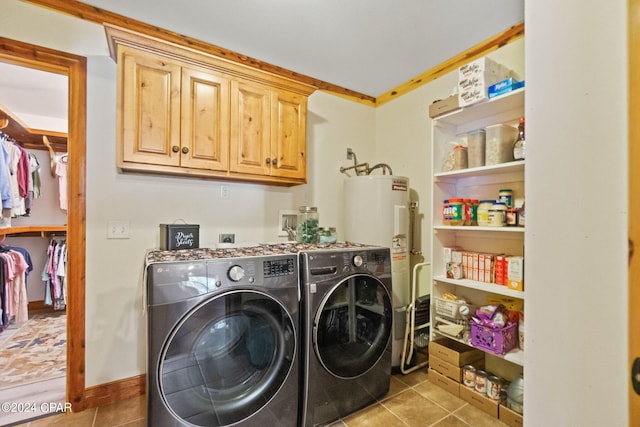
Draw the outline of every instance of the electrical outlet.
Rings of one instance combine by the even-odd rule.
[[[225,185],[221,185],[220,190],[220,195],[221,199],[229,199],[230,197],[230,190],[229,186]]]
[[[219,234],[219,243],[235,243],[235,234]]]
[[[130,225],[128,220],[108,220],[107,239],[130,239]]]

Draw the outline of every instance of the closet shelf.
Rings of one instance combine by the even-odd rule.
[[[29,149],[44,150],[48,149],[43,143],[43,136],[47,136],[53,150],[57,152],[66,152],[68,135],[67,133],[44,130],[34,129],[30,128],[4,106],[0,105],[0,124],[1,130],[19,143],[25,148]]]
[[[67,233],[67,225],[53,225],[51,226],[23,226],[0,229],[0,235],[4,236],[7,235],[36,236],[44,236],[50,233]]]

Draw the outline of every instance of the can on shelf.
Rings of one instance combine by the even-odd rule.
[[[476,379],[476,368],[471,365],[467,365],[463,367],[463,384],[468,387],[473,388],[475,387]]]
[[[502,385],[502,380],[500,377],[493,375],[487,377],[486,386],[486,393],[488,397],[494,400],[500,400]]]
[[[477,370],[476,372],[475,383],[475,391],[482,394],[486,394],[487,390],[487,380],[488,376],[486,371],[482,370]]]

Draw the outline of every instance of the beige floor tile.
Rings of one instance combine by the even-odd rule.
[[[429,381],[417,385],[413,389],[418,393],[436,403],[451,412],[459,409],[467,403],[463,400],[459,398],[433,383]]]
[[[138,396],[140,397],[125,400],[98,408],[95,423],[95,427],[113,427],[140,420],[146,418],[146,396]]]
[[[471,426],[467,423],[453,415],[448,416],[442,420],[432,425],[431,427],[469,427]]]
[[[408,390],[401,393],[395,397],[385,401],[382,405],[410,426],[420,427],[432,424],[446,417],[449,412],[413,390]]]
[[[481,410],[471,405],[466,405],[452,414],[464,421],[468,424],[474,427],[507,427],[507,425],[505,424]]]
[[[96,407],[79,412],[73,413],[72,412],[58,415],[54,415],[46,417],[33,421],[28,424],[29,427],[45,427],[52,426],[75,427],[89,427],[93,426],[93,422],[96,414]]]
[[[385,400],[396,395],[401,392],[406,390],[410,387],[409,386],[394,376],[392,376],[390,382],[390,386],[389,391],[384,397],[380,399],[380,401]]]
[[[405,423],[380,404],[376,404],[347,417],[343,420],[344,424],[349,427],[397,427],[408,425]]]
[[[406,375],[400,374],[392,376],[411,387],[412,387],[423,382],[428,380],[428,371],[426,367],[419,369]]]

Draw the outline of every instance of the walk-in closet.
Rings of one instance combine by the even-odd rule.
[[[41,410],[39,402],[65,402],[67,367],[67,279],[66,275],[67,247],[66,243],[68,206],[66,173],[68,161],[67,146],[68,76],[0,62],[0,195],[3,210],[0,220],[0,283],[1,287],[0,360],[0,401],[18,402],[23,401],[36,402],[34,409]],[[0,415],[0,426],[25,418],[25,410],[12,412],[3,411]]]

